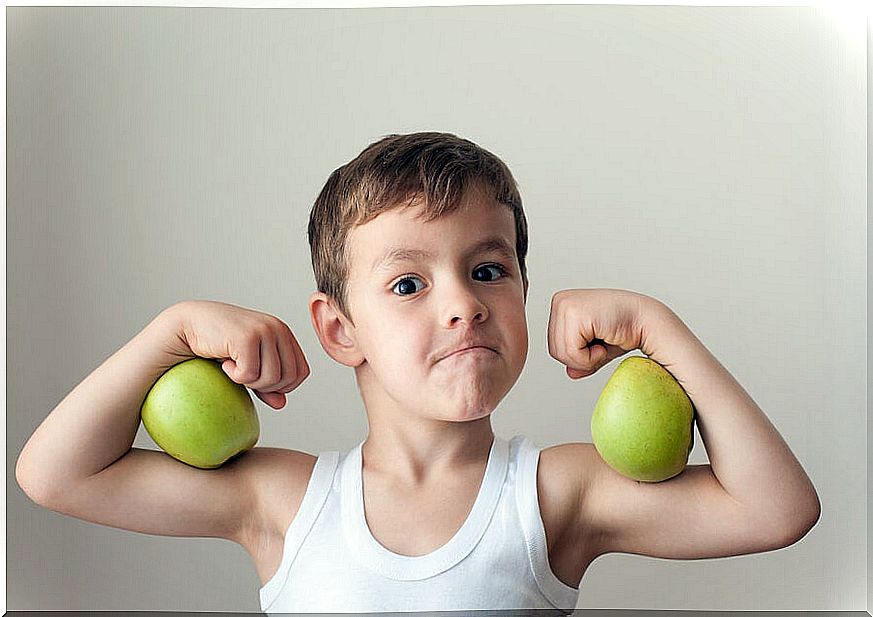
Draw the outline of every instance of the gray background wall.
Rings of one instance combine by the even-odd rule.
[[[654,295],[674,309],[764,409],[809,473],[824,505],[820,522],[802,542],[777,552],[724,559],[675,562],[617,553],[598,558],[583,580],[579,607],[703,609],[866,609],[866,399],[865,24],[845,24],[813,7],[498,6],[378,9],[7,8],[8,295],[8,609],[257,611],[259,579],[244,549],[224,540],[154,537],[93,525],[36,507],[14,481],[15,460],[29,434],[73,387],[169,304],[185,298],[212,298],[274,313],[293,327],[313,371],[280,414],[261,404],[262,444],[315,452],[353,447],[366,436],[366,421],[351,371],[331,361],[317,342],[304,302],[314,287],[305,235],[309,207],[330,172],[386,133],[441,129],[468,137],[505,159],[520,183],[531,229],[529,319],[531,346],[525,373],[492,417],[498,435],[528,434],[540,447],[567,441],[590,441],[589,414],[616,361],[588,379],[572,382],[547,352],[545,336],[551,294],[569,287],[620,287]],[[708,461],[698,433],[691,463]],[[156,447],[142,428],[135,446]]]

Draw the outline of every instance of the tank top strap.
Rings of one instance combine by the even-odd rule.
[[[340,456],[339,451],[328,451],[319,454],[311,474],[305,493],[298,510],[285,533],[283,555],[280,568],[260,591],[261,598],[274,599],[285,584],[292,564],[298,552],[324,505],[332,487]]]
[[[566,607],[571,609],[576,606],[579,590],[567,585],[554,574],[550,566],[545,530],[539,507],[537,483],[537,474],[540,451],[527,437],[521,436],[518,456],[516,494],[518,511],[528,550],[531,568],[537,584],[544,595],[557,607]]]

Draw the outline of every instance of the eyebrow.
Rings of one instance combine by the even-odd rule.
[[[404,262],[435,257],[433,253],[427,250],[404,247],[390,247],[373,265],[372,271],[376,272],[387,269],[399,262]],[[494,252],[508,259],[515,259],[515,250],[500,236],[492,236],[481,241],[469,249],[463,257],[468,258],[480,254]]]

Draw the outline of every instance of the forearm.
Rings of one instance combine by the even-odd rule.
[[[718,361],[675,313],[660,302],[649,311],[646,329],[646,345],[652,358],[669,370],[689,395],[696,410],[696,422],[714,474],[726,492],[763,521],[784,528],[814,524],[820,511],[818,496],[809,478],[781,436],[749,394]]]
[[[71,391],[45,419],[26,443],[18,460],[16,475],[20,485],[32,499],[39,499],[100,471],[128,452],[132,446],[140,423],[140,407],[151,386],[169,368],[194,354],[186,354],[187,346],[181,336],[179,305],[174,305],[161,313],[131,340],[106,360]]]

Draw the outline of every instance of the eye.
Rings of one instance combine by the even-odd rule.
[[[507,274],[507,270],[501,266],[496,264],[482,265],[473,272],[487,271],[488,268],[495,270],[499,273],[496,278],[492,275],[485,275],[491,277],[485,279],[484,278],[484,282],[490,282],[506,276]],[[483,279],[476,279],[479,280],[483,280]]]
[[[420,281],[422,280],[415,276],[405,276],[400,279],[393,285],[392,290],[398,289],[402,291],[396,295],[411,295],[411,293],[404,293],[404,290],[410,292],[414,293],[415,291],[414,285],[409,282],[417,280]]]

